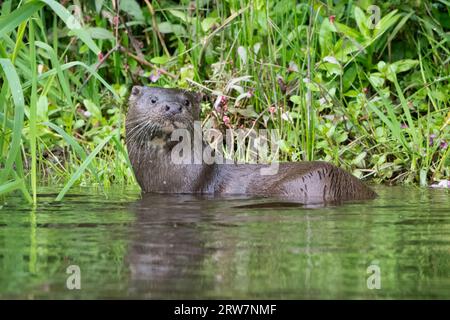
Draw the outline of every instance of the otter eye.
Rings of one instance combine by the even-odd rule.
[[[151,97],[151,103],[153,103],[153,104],[157,102],[158,99],[155,97]]]

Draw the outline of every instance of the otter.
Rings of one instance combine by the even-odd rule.
[[[136,179],[144,193],[174,193],[197,194],[240,195],[285,198],[307,204],[372,199],[376,197],[376,193],[351,174],[329,163],[320,161],[302,162],[281,162],[275,175],[262,175],[261,170],[268,165],[258,164],[224,164],[189,161],[174,163],[172,156],[173,149],[179,141],[172,141],[171,135],[178,129],[194,134],[194,121],[200,120],[200,110],[201,94],[187,90],[140,86],[133,86],[128,102],[129,106],[126,119],[126,143],[131,163]],[[196,152],[188,157],[194,157]]]

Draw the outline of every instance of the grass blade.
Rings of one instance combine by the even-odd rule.
[[[80,166],[75,173],[74,173],[58,195],[55,200],[57,201],[61,201],[64,196],[72,186],[79,178],[81,175],[89,165],[94,158],[116,133],[117,132],[113,132],[113,133],[100,142],[100,143],[89,155],[86,159]]]
[[[7,15],[0,17],[0,38],[7,34],[13,30],[24,21],[33,15],[33,14],[44,6],[44,4],[38,1],[30,1],[19,8],[15,10],[11,13]]]
[[[87,157],[87,155],[84,150],[77,142],[73,137],[66,133],[63,129],[56,125],[52,123],[48,122],[44,122],[43,124],[49,127],[58,133],[58,134],[62,136],[65,141],[69,144],[77,155],[81,160],[85,161]],[[93,164],[94,163],[90,163],[89,168],[95,177],[98,182],[100,182],[96,168]]]
[[[20,189],[23,183],[23,180],[19,179],[20,180],[9,181],[0,186],[0,195],[9,193],[18,189]]]
[[[37,40],[36,45],[36,46],[43,49],[47,51],[50,57],[51,62],[54,69],[55,69],[59,79],[62,88],[67,100],[67,103],[71,106],[73,105],[72,100],[71,94],[70,87],[68,80],[64,75],[62,71],[61,66],[55,52],[54,51],[52,47],[45,43],[38,41]]]
[[[4,116],[4,115],[1,111],[0,113],[0,122],[5,122],[5,127],[11,129],[13,129],[14,125],[14,124],[11,120]]]
[[[75,35],[82,41],[97,55],[101,52],[101,51],[95,43],[87,32],[87,31],[83,29],[79,21],[63,6],[56,1],[52,0],[40,0],[49,6],[53,10],[72,32]]]
[[[90,73],[98,80],[102,83],[102,85],[110,91],[117,100],[121,99],[120,98],[112,87],[112,86],[107,83],[95,70],[95,69],[82,62],[78,61],[74,61],[61,65],[61,70],[66,70],[72,68],[76,66],[80,66]],[[51,76],[57,74],[57,71],[54,69],[50,69],[52,70],[47,71],[39,76],[38,77],[38,81],[39,81],[46,78]],[[31,84],[31,83],[32,82],[28,81],[24,83],[24,89],[28,88]]]
[[[0,183],[3,183],[8,178],[13,166],[14,161],[19,154],[21,143],[21,138],[24,116],[24,98],[22,89],[18,75],[13,65],[9,59],[0,59],[0,64],[2,67],[4,72],[4,76],[9,84],[15,106],[14,119],[14,126],[12,134],[12,139],[10,144],[10,148],[4,168],[3,172],[0,176]]]
[[[0,186],[0,195],[5,194],[12,192],[16,190],[21,190],[26,200],[30,203],[32,202],[32,199],[27,190],[25,183],[22,178],[17,178],[17,179],[13,181],[9,181]]]
[[[31,73],[31,78],[32,84],[30,102],[30,115],[29,120],[30,132],[29,134],[31,158],[31,184],[33,204],[37,204],[37,150],[36,146],[37,130],[37,123],[36,125],[37,117],[37,74],[36,51],[35,44],[34,23],[32,19],[29,22],[29,37]]]

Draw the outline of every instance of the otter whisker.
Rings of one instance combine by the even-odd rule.
[[[146,120],[141,120],[138,124],[127,130],[127,135],[133,135],[134,132],[139,130],[142,127],[146,125],[149,121],[148,119]],[[128,122],[126,126],[128,129],[130,126],[130,124]]]

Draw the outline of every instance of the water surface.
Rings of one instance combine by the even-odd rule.
[[[0,211],[0,298],[50,299],[87,298],[238,298],[303,299],[334,298],[353,299],[376,298],[450,298],[450,191],[443,190],[396,187],[378,187],[379,199],[337,206],[309,207],[269,199],[196,197],[184,195],[174,196],[150,195],[141,197],[137,189],[110,189],[106,191],[88,188],[75,189],[61,202],[54,202],[57,190],[46,188],[40,190],[40,205],[32,211],[19,195],[8,198],[8,202]],[[80,266],[81,290],[68,290],[66,269],[72,265]],[[367,279],[380,271],[380,289],[368,289]]]

